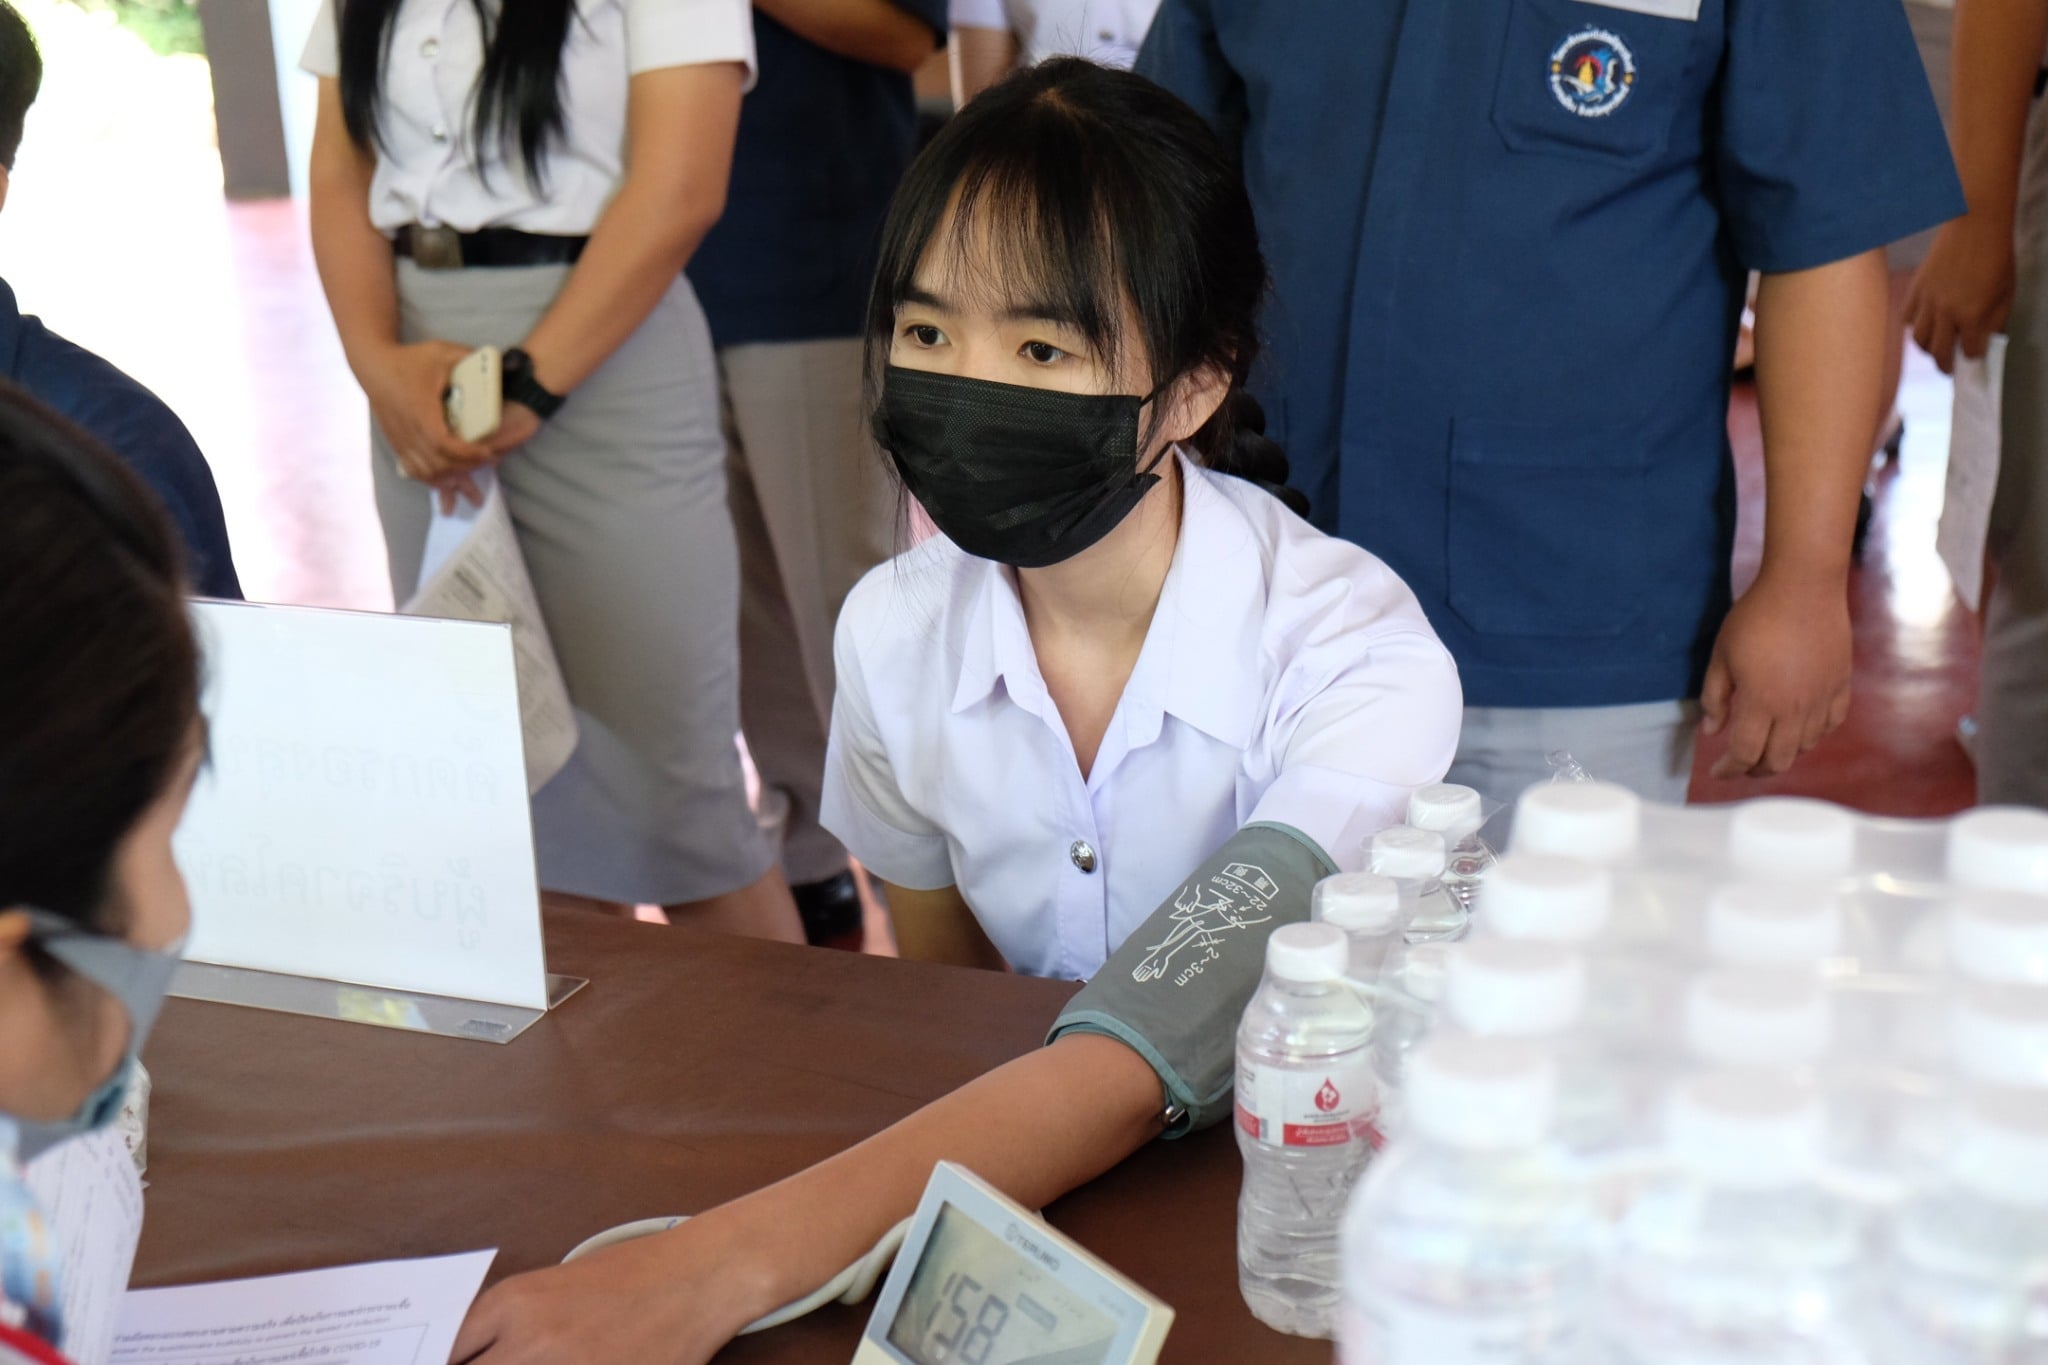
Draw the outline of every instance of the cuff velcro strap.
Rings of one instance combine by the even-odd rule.
[[[1093,1032],[1117,1039],[1139,1053],[1159,1073],[1169,1111],[1182,1111],[1164,1135],[1174,1138],[1217,1121],[1229,1112],[1238,1022],[1262,975],[1267,937],[1281,925],[1307,920],[1315,882],[1335,873],[1334,863],[1314,841],[1290,826],[1258,822],[1239,831],[1202,865],[1117,949],[1054,1022],[1048,1043],[1069,1032]]]

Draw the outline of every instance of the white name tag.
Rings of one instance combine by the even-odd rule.
[[[1702,0],[1581,0],[1587,4],[1689,22],[1697,22]]]

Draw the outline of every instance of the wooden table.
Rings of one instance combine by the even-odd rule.
[[[498,1246],[493,1278],[553,1263],[592,1232],[638,1218],[697,1211],[747,1192],[845,1148],[991,1067],[1035,1047],[1073,986],[577,915],[547,917],[550,967],[592,984],[514,1043],[499,1046],[180,1000],[169,1001],[146,1055],[154,1080],[147,1218],[134,1283],[167,1285]],[[1273,1333],[1251,1318],[1237,1290],[1234,1231],[1240,1160],[1227,1125],[1181,1142],[1156,1144],[1048,1210],[1050,1221],[1177,1309],[1166,1362],[1329,1362],[1331,1347]],[[845,1362],[867,1317],[868,1306],[832,1309],[733,1344],[718,1359],[733,1362]]]

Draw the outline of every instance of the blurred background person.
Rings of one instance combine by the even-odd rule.
[[[612,905],[656,902],[705,926],[797,940],[801,932],[790,895],[749,806],[738,752],[737,555],[727,499],[715,366],[703,315],[682,269],[723,209],[742,92],[754,66],[750,10],[744,0],[534,0],[498,9],[407,0],[329,0],[316,20],[303,61],[321,80],[310,177],[313,248],[341,342],[372,409],[374,475],[395,601],[415,591],[435,488],[445,497],[486,466],[496,469],[581,728],[577,752],[532,802],[540,883],[549,890]],[[484,343],[503,347],[503,423],[476,445],[450,432],[441,400],[454,364]]]
[[[757,0],[752,18],[760,77],[742,104],[726,211],[691,260],[688,274],[704,307],[717,357],[731,512],[740,550],[740,719],[760,781],[760,806],[811,942],[831,941],[859,930],[862,907],[844,848],[817,824],[833,679],[832,629],[847,593],[865,572],[891,554],[894,501],[863,415],[861,335],[883,217],[914,150],[918,119],[910,75],[945,42],[946,0]]]

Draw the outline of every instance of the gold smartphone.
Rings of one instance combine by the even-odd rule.
[[[483,346],[472,352],[454,367],[444,399],[445,414],[450,430],[464,441],[474,442],[488,436],[499,427],[502,415],[501,351],[495,346]]]

